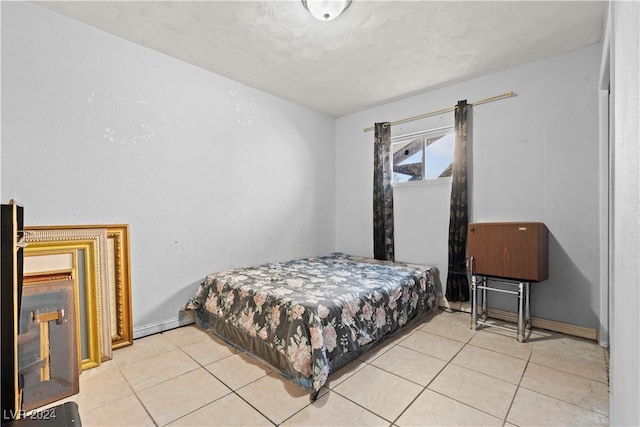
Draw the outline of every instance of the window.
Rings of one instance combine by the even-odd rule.
[[[423,132],[391,138],[393,183],[422,182],[452,177],[452,170],[454,139],[454,128],[450,127],[435,129]]]

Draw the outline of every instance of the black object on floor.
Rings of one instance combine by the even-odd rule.
[[[35,410],[21,415],[21,419],[10,421],[1,427],[81,427],[81,424],[77,402],[66,402],[66,403],[45,409]]]

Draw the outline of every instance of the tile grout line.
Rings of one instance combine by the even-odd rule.
[[[445,364],[423,389],[407,406],[394,421],[390,421],[381,415],[376,413],[354,401],[334,390],[327,387],[327,394],[332,392],[351,402],[359,407],[384,420],[390,423],[390,425],[394,425],[402,414],[407,410],[424,391],[435,379],[451,362],[470,341],[474,337],[472,336],[466,341],[453,340],[465,344],[447,361],[440,359],[445,362]],[[309,406],[313,404],[312,402],[307,403],[304,407],[294,413],[284,420],[279,424],[275,423],[273,420],[256,408],[249,402],[247,401],[234,390],[217,377],[211,372],[204,367],[201,363],[188,353],[180,346],[176,343],[172,342],[173,344],[190,358],[197,364],[208,372],[212,376],[224,384],[227,388],[231,390],[231,393],[226,394],[225,397],[232,393],[239,397],[243,401],[261,415],[267,420],[276,426],[281,424],[285,422]],[[371,366],[384,372],[386,372],[399,378],[406,380],[406,379],[392,372],[390,372],[371,363],[364,360],[360,360],[365,364]],[[397,346],[400,346],[408,350],[416,352],[416,353],[425,354],[416,350],[406,347],[400,345],[404,339],[396,343],[390,348],[386,351],[375,358],[372,361],[376,359],[388,351]],[[218,400],[217,399],[180,417],[170,422],[174,422],[196,411],[209,404]],[[420,330],[419,328],[409,334],[405,339],[409,336]],[[417,385],[421,385],[410,380],[407,381]],[[458,402],[465,405],[477,410],[477,409],[463,403],[464,402]],[[168,379],[158,384],[160,384],[170,380],[172,380]],[[149,415],[155,424],[155,419]],[[249,384],[247,384],[240,388],[246,387]],[[134,389],[134,392],[138,398],[137,393]],[[253,380],[250,384],[258,380]],[[358,373],[355,371],[354,375]],[[189,371],[192,372],[196,369]],[[231,357],[230,355],[226,357]],[[146,409],[143,404],[144,409]]]
[[[139,403],[145,412],[149,417],[149,419],[153,422],[154,426],[159,427],[159,426],[155,419],[151,414],[145,404],[143,403],[138,394],[138,391],[135,390],[125,375],[122,371],[121,368],[115,360],[114,361],[114,365],[115,363],[116,367],[123,378],[127,383],[134,395],[136,399]]]
[[[398,421],[402,416],[416,401],[428,388],[443,371],[450,365],[453,360],[469,343],[475,334],[469,338],[459,350],[454,354],[428,383],[423,388],[395,419],[391,424],[396,425]],[[451,399],[448,395],[447,397]],[[465,403],[457,401],[460,403]],[[452,399],[456,401],[458,400]]]
[[[516,398],[521,387],[521,384],[529,366],[530,361],[533,354],[533,346],[531,350],[527,359],[525,367],[523,370],[519,380],[514,394],[512,398],[509,406],[503,420],[503,427],[506,426],[507,420]]]
[[[285,422],[307,407],[313,403],[311,402],[307,403],[302,408],[283,420],[280,424],[277,423],[261,411],[239,394],[236,392],[239,390],[262,379],[264,376],[250,382],[237,389],[233,389],[209,370],[208,369],[180,347],[177,347],[190,357],[208,373],[227,387],[231,392],[220,398],[206,404],[203,407],[231,394],[235,395],[262,416],[269,422],[275,426],[277,426]],[[245,352],[237,352],[216,361],[212,362],[212,364],[230,357],[237,354],[249,354]],[[222,345],[235,349],[235,347],[230,345],[223,341]],[[176,421],[189,414],[186,414],[174,421]],[[190,412],[191,413],[202,408],[202,407]],[[268,372],[265,376],[267,376],[272,372]],[[268,364],[264,366],[271,368]],[[208,338],[212,337],[207,333]],[[261,365],[263,363],[260,359]],[[327,388],[330,392],[332,390]]]
[[[239,398],[275,426],[279,425],[276,423],[240,395],[232,388],[210,371],[202,364],[182,348],[182,346],[176,346],[182,351],[211,376],[221,383],[230,390],[230,392],[188,413],[170,422],[174,422],[192,413],[201,409],[210,404],[220,400],[225,397],[233,394]],[[213,364],[233,356],[240,353],[235,352],[231,354],[211,363]],[[264,377],[261,377],[237,389],[239,390],[257,381]],[[221,344],[235,349],[235,348],[224,343]],[[208,333],[206,337],[211,338]]]
[[[542,392],[529,388],[521,386],[519,388],[544,396],[549,398],[572,406],[581,410],[604,416],[608,419],[609,415],[592,409],[586,408],[575,403],[567,401],[562,399]]]
[[[461,366],[456,364],[452,362],[458,354],[468,345],[473,347],[482,348],[471,344],[471,341],[475,335],[474,333],[466,342],[462,341],[464,344],[446,363],[438,372],[429,382],[423,389],[407,406],[395,419],[391,424],[394,425],[399,419],[406,411],[429,386],[442,372],[448,365]],[[387,370],[377,366],[372,363],[373,362],[387,352],[398,346],[402,347],[408,350],[413,351],[417,353],[426,354],[407,347],[402,346],[401,343],[405,339],[417,332],[422,330],[419,328],[413,331],[403,339],[394,344],[391,347],[381,354],[377,356],[369,362],[361,360],[365,364],[376,368],[405,380],[407,379]],[[310,402],[304,405],[302,408],[295,412],[285,419],[279,424],[277,424],[267,416],[260,411],[243,398],[234,390],[225,384],[231,391],[231,392],[237,396],[272,423],[275,425],[279,425],[285,422],[293,417],[305,409],[309,406],[313,404],[313,402]],[[527,359],[527,363],[523,372],[517,385],[516,392],[512,398],[510,405],[505,416],[503,420],[503,425],[506,424],[509,413],[514,402],[518,391],[521,387],[521,383],[532,356],[533,348]],[[377,416],[386,421],[390,421],[384,417],[366,408],[354,401],[334,390],[327,387],[327,394],[333,392],[346,399],[367,411]],[[474,409],[485,413],[491,416],[495,417],[495,415],[491,414],[460,401],[453,399],[459,403]],[[523,360],[523,359],[512,356],[490,349],[484,349],[495,353],[512,357],[516,359]],[[180,347],[179,348],[188,356],[194,360],[197,364],[206,370],[206,368]],[[207,370],[213,377],[222,382],[219,378],[217,378],[214,374]],[[415,381],[407,380],[410,382],[417,385],[421,385],[414,382]],[[434,334],[445,338],[452,339],[438,334]],[[493,376],[487,375],[490,377],[494,378]],[[580,407],[580,406],[573,404],[575,406]],[[421,331],[424,332],[429,332],[427,331]],[[255,379],[252,383],[256,381]],[[182,416],[189,415],[186,414]],[[358,373],[356,372],[354,375]],[[445,396],[449,398],[451,397]],[[213,402],[209,402],[209,404]],[[179,419],[183,417],[177,418]],[[572,402],[565,402],[568,403]]]
[[[390,347],[369,361],[361,359],[359,358],[367,353],[364,353],[354,360],[358,360],[362,363],[390,374],[419,386],[419,384],[386,370],[371,363],[394,348],[400,346],[408,350],[408,348],[400,345],[402,341],[408,338],[422,327],[423,323],[414,325],[412,330],[404,337],[396,342],[388,341],[394,344],[390,346]],[[377,413],[335,390],[325,386],[328,390],[328,392],[324,394],[334,393],[357,406],[383,420],[387,421],[391,427],[394,423],[380,414]],[[365,368],[361,368],[335,386],[337,387],[344,382],[361,372]],[[313,404],[313,402],[311,402],[295,414]],[[292,416],[287,419],[293,418],[293,414]],[[409,349],[410,350],[414,351],[416,350]]]
[[[144,404],[141,399],[139,395],[137,390],[133,387],[131,383],[122,370],[122,368],[115,358],[113,356],[111,360],[124,380],[127,384],[138,402],[142,408],[156,427],[158,427],[158,424],[155,419]],[[154,354],[139,359],[131,363],[136,363],[150,358],[162,353]],[[163,332],[158,332],[141,338],[145,338],[153,336],[159,336],[163,334]],[[174,346],[176,350],[180,348],[167,337]],[[107,403],[90,411],[106,406]]]
[[[167,336],[166,338],[175,346],[175,350],[179,350],[198,365],[196,369],[189,370],[180,374],[144,388],[140,390],[135,390],[122,371],[118,363],[114,359],[114,363],[120,372],[123,378],[127,383],[133,392],[136,398],[150,418],[156,427],[159,427],[158,423],[149,411],[142,401],[138,393],[158,385],[163,384],[174,379],[202,368],[207,372],[212,375],[200,362],[183,349],[183,345],[176,343]],[[170,421],[164,425],[174,422],[222,398],[230,394],[230,392],[219,398],[207,403],[201,407],[197,408],[190,412]],[[139,361],[148,359],[164,353],[160,353],[139,359]],[[230,389],[226,384],[214,376],[214,378],[222,383],[226,387]],[[163,335],[166,331],[150,335]]]
[[[406,381],[407,379],[379,367],[371,363],[384,354],[390,351],[395,347],[400,346],[411,351],[416,351],[402,346],[399,344],[420,329],[418,328],[408,333],[407,336],[395,343],[383,353],[379,354],[370,361],[364,360],[359,358],[353,359],[359,361],[364,364],[383,371],[398,377]],[[394,425],[394,422],[389,420],[380,414],[377,413],[335,390],[326,386],[328,391],[320,397],[318,399],[330,393],[334,393],[364,410],[374,415],[383,420],[389,422],[389,426]],[[313,404],[313,402],[310,402],[302,408],[284,420],[281,424],[292,418],[294,416]],[[337,387],[344,382],[361,372],[365,368],[361,368],[335,386]],[[409,382],[420,386],[421,385],[409,380]],[[412,401],[407,407],[411,405]],[[418,327],[417,324],[414,328]]]
[[[566,374],[573,376],[590,381],[591,381],[605,385],[610,386],[609,381],[609,373],[605,363],[605,371],[607,375],[607,381],[603,381],[596,379],[563,369],[538,362],[532,361],[531,363],[550,369]]]
[[[309,402],[303,406],[303,407],[286,418],[280,424],[276,423],[270,418],[252,405],[251,403],[247,401],[233,389],[223,382],[207,369],[188,353],[175,343],[172,343],[178,348],[182,351],[195,362],[200,366],[205,369],[208,373],[218,380],[222,382],[225,386],[231,390],[231,392],[237,396],[251,407],[257,412],[270,422],[276,426],[280,425],[293,417],[305,409],[313,404],[313,402]],[[390,423],[390,425],[394,425],[394,422],[387,419],[380,414],[378,414],[354,401],[334,390],[326,387],[328,391],[325,394],[334,393],[349,401],[370,413]],[[422,326],[424,326],[424,322],[414,326],[415,329],[408,334],[408,335],[392,345],[391,347],[381,354],[377,355],[372,361],[376,359],[385,353],[389,351],[395,347],[400,345],[402,341],[403,341],[410,336],[419,331],[421,331]],[[420,384],[402,377],[394,373],[374,365],[366,360],[360,360],[365,364],[381,370],[404,380],[406,380],[416,385],[420,386]],[[429,385],[450,362],[466,345],[470,341],[472,337],[470,337],[466,342],[462,341],[454,340],[465,344],[454,354],[448,362],[443,359],[438,359],[447,362],[443,367],[429,383]],[[415,400],[422,392],[422,390],[409,404],[402,412],[399,416],[401,416],[406,410]],[[414,352],[424,354],[418,351],[402,346],[404,348]],[[172,422],[176,421],[189,414],[186,414],[172,421]],[[240,387],[243,388],[252,383],[259,380],[255,380],[250,383]],[[433,356],[429,356],[437,359],[439,358]],[[354,375],[358,373],[360,371],[356,371]],[[323,395],[317,398],[324,397],[324,394]],[[189,412],[191,413],[196,410]],[[428,383],[426,387],[424,388],[428,387]],[[207,405],[211,403],[210,401]],[[197,410],[202,408],[198,408]]]
[[[591,409],[585,407],[575,403],[576,402],[571,402],[543,392],[526,387],[520,386],[519,388],[547,397],[564,403],[573,406],[582,410],[601,415],[609,418],[610,415]],[[531,362],[534,364],[536,362]]]
[[[388,422],[390,426],[393,425],[393,422],[388,420],[388,419],[366,407],[346,396],[342,394],[334,389],[327,387],[329,391],[324,394],[334,393],[340,396],[346,400],[352,403],[366,411]],[[335,386],[337,387],[344,382],[361,372],[365,368],[361,368],[343,381]],[[355,360],[359,360],[366,365],[381,369],[373,365],[369,362],[364,360],[357,359]],[[314,403],[312,402],[311,402],[303,408],[303,409]],[[394,344],[393,348],[399,344]],[[377,357],[373,359],[374,361]],[[387,351],[391,350],[391,348],[388,350]],[[290,419],[291,417],[287,418]]]
[[[532,362],[534,347],[532,347],[527,359],[517,357],[489,348],[478,346],[470,342],[478,334],[474,333],[467,341],[456,340],[464,345],[448,360],[440,359],[446,363],[418,393],[396,418],[393,422],[350,399],[339,392],[327,387],[325,394],[334,393],[366,411],[395,426],[398,421],[427,389],[434,393],[452,400],[465,406],[499,419],[494,415],[436,391],[429,389],[430,385],[436,380],[449,365],[467,368],[463,365],[458,365],[453,361],[461,352],[469,346],[482,349],[521,360],[527,361],[520,377],[508,408],[502,422],[503,426],[507,425],[511,410],[514,408],[515,401],[522,389],[536,393],[565,403],[577,408],[600,415],[609,419],[609,415],[544,393],[522,386],[524,377],[532,364],[605,385],[609,387],[609,380],[606,348],[604,349],[605,367],[607,374],[607,382],[600,381],[541,363]],[[235,390],[224,382],[191,355],[182,347],[168,337],[175,349],[179,349],[199,367],[158,383],[161,384],[201,368],[205,369],[212,377],[221,382],[230,392],[169,422],[175,422],[197,411],[210,404],[230,395],[234,394],[258,413],[268,422],[276,426],[283,424],[302,411],[313,405],[313,402],[306,402],[303,407],[287,417],[280,423],[276,423],[237,393],[237,391],[257,381],[261,378],[253,380]],[[392,345],[384,352],[375,356],[371,361],[359,360],[366,366],[370,366],[408,381],[413,384],[420,385],[415,382],[373,364],[378,358],[397,347],[401,347],[416,353],[427,354],[402,345],[404,340],[419,331],[433,334],[444,338],[453,339],[444,335],[428,331],[422,331],[423,323],[416,325],[416,329]],[[141,406],[155,426],[159,425],[140,398],[139,391],[134,390],[130,382],[124,374],[119,363],[115,360],[112,361]],[[233,356],[235,353],[212,362],[212,364]],[[93,411],[112,402],[108,402],[90,410]],[[359,370],[343,380],[347,381],[351,376],[358,374]],[[156,354],[139,359],[145,360],[155,356]],[[155,384],[144,388],[140,392],[156,385]],[[489,377],[496,378],[491,375],[483,374]],[[317,399],[325,398],[324,394]],[[162,332],[152,335],[162,335]],[[336,384],[337,388],[343,382]]]

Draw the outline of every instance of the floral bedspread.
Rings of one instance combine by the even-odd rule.
[[[185,305],[185,312],[205,310],[208,317],[224,321],[225,326],[232,325],[248,339],[240,345],[253,350],[268,347],[284,356],[291,368],[288,376],[294,376],[291,380],[316,393],[327,380],[331,367],[336,368],[347,364],[334,362],[350,352],[357,352],[380,340],[386,335],[394,332],[419,314],[430,310],[435,304],[435,292],[429,270],[397,264],[366,262],[362,259],[338,253],[324,256],[263,265],[255,267],[235,269],[209,275]],[[262,342],[258,345],[252,345],[251,340]]]

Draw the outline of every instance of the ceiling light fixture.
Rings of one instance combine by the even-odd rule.
[[[319,20],[324,21],[329,21],[337,18],[340,14],[346,10],[351,3],[352,0],[301,0],[304,6],[311,14],[313,16]]]

